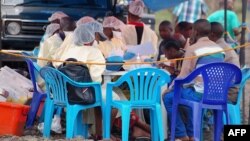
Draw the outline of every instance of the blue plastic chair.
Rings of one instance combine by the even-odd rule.
[[[132,109],[150,109],[151,136],[154,141],[158,140],[159,136],[161,141],[164,141],[162,122],[162,117],[160,100],[161,92],[161,86],[165,85],[165,84],[170,82],[170,77],[167,73],[162,70],[154,68],[139,68],[141,69],[136,69],[127,73],[121,77],[115,82],[109,82],[107,85],[107,89],[106,93],[107,95],[105,113],[105,128],[106,126],[104,138],[109,139],[110,137],[110,131],[111,111],[111,107],[117,108],[120,110],[122,119],[122,141],[128,141],[130,114]],[[114,101],[112,98],[112,91],[113,87],[119,86],[125,82],[128,84],[130,92],[130,100],[118,101]]]
[[[41,101],[46,98],[46,94],[42,92],[38,91],[37,83],[37,77],[36,77],[39,72],[40,68],[37,64],[30,59],[29,58],[25,58],[25,60],[28,66],[29,73],[33,86],[33,92],[32,101],[30,105],[30,111],[29,111],[26,123],[26,127],[28,128],[32,126],[33,126],[36,116],[38,110],[40,105]],[[30,55],[24,52],[21,54],[28,56]]]
[[[33,56],[39,57],[38,56],[40,49],[39,47],[35,47],[32,52],[33,54]]]
[[[174,91],[173,106],[171,126],[171,141],[174,141],[175,137],[176,118],[176,114],[178,111],[178,105],[180,104],[188,106],[193,109],[193,120],[195,123],[193,127],[194,131],[194,136],[195,140],[199,141],[201,136],[202,119],[203,109],[212,109],[214,112],[214,125],[217,127],[214,127],[214,141],[219,141],[223,125],[223,112],[227,113],[227,95],[229,87],[235,84],[239,84],[241,80],[242,75],[240,69],[236,66],[232,64],[226,63],[209,63],[211,64],[204,65],[198,68],[185,78],[183,79],[175,79]],[[192,101],[181,98],[181,91],[183,87],[183,84],[188,83],[195,79],[198,75],[202,76],[204,83],[204,92],[201,101],[199,102]],[[227,123],[229,118],[226,116]]]
[[[82,135],[87,138],[87,132],[88,128],[83,122],[83,115],[80,111],[99,106],[102,108],[102,113],[103,111],[101,92],[101,84],[96,82],[87,83],[83,83],[75,82],[59,71],[53,68],[47,67],[43,67],[40,71],[41,76],[44,78],[46,85],[46,89],[47,97],[45,105],[45,116],[44,129],[43,136],[47,138],[51,137],[50,136],[50,133],[52,118],[54,112],[54,108],[55,106],[64,107],[66,108],[66,138],[70,139],[71,137],[72,139],[74,135]],[[94,104],[87,105],[83,105],[75,104],[73,105],[69,104],[67,94],[67,84],[72,85],[76,87],[93,87],[95,91],[95,95],[96,101]]]
[[[240,104],[241,104],[242,94],[244,90],[244,88],[246,84],[250,77],[250,68],[243,68],[241,72],[242,72],[242,81],[241,81],[239,90],[236,104],[235,105],[233,104],[227,104],[228,111],[229,117],[229,122],[230,120],[229,124],[234,125],[238,125],[242,124],[241,119]],[[226,123],[225,120],[224,123]]]

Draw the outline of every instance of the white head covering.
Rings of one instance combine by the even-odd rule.
[[[103,27],[113,28],[118,29],[120,29],[124,26],[126,25],[121,21],[115,17],[113,16],[108,16],[110,17],[105,17],[103,23]]]
[[[91,22],[94,22],[95,20],[95,19],[89,16],[85,16],[83,17],[76,22],[76,26],[80,26],[79,25]]]
[[[53,24],[49,24],[46,28],[45,34],[47,38],[48,37],[52,36],[55,32],[56,31],[60,29],[60,25],[56,23],[51,23]]]
[[[141,17],[143,13],[144,9],[145,6],[143,1],[141,0],[136,0],[132,1],[129,5],[129,12],[134,15]]]
[[[91,24],[82,24],[78,26],[77,27],[74,31],[73,35],[74,39],[74,44],[77,45],[82,46],[82,45],[90,43],[94,41],[95,39],[95,31],[93,29]]]
[[[50,22],[51,22],[55,20],[60,19],[64,17],[68,17],[69,16],[61,11],[58,11],[54,13],[48,18],[49,23]]]
[[[107,39],[106,35],[103,33],[103,28],[102,24],[96,21],[92,22],[90,22],[86,24],[90,24],[93,29],[94,33],[99,33],[99,34],[102,38]]]

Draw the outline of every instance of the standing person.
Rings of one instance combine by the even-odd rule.
[[[172,38],[173,34],[174,34],[174,30],[172,25],[170,21],[162,21],[159,26],[159,33],[162,40],[166,40]],[[164,55],[164,52],[163,54],[161,47],[162,49],[162,42],[164,41],[161,41],[161,42],[158,49],[157,61],[159,61],[161,57],[161,55]]]
[[[185,2],[184,2],[179,5],[176,7],[174,9],[173,13],[176,17],[176,23],[183,22],[183,21],[185,22],[194,23],[196,20],[206,18],[207,8],[207,6],[204,0],[190,0]]]
[[[228,0],[227,3],[227,30],[229,33],[230,37],[234,40],[236,40],[236,37],[240,34],[239,27],[240,25],[237,14],[233,11],[233,7],[234,1],[232,0]],[[218,22],[224,25],[224,12],[225,14],[224,7],[224,0],[220,0],[219,7],[220,5],[220,9],[216,11],[210,15],[209,14],[208,20],[211,22]]]
[[[145,24],[141,21],[141,17],[143,13],[144,9],[144,4],[142,0],[134,0],[129,4],[128,13],[128,24],[121,30],[122,32],[122,36],[125,44],[128,45],[138,45],[150,42],[154,48],[155,50],[155,52],[151,54],[154,56],[155,56],[157,52],[157,46],[158,38],[155,32],[149,27],[144,25]]]
[[[222,48],[208,38],[209,35],[211,30],[211,26],[209,22],[208,21],[204,19],[200,19],[195,22],[193,28],[192,37],[195,41],[193,45],[191,45],[185,53],[185,57],[188,57],[202,55],[223,50]],[[175,137],[180,140],[185,141],[194,140],[193,137],[193,124],[192,109],[189,107],[186,108],[187,116],[187,122],[185,125],[183,120],[180,115],[180,112],[178,111],[176,122]],[[196,101],[200,101],[202,96],[203,89],[203,85],[202,81],[199,80],[201,79],[197,79],[194,85],[187,88],[183,88],[181,92],[181,96],[186,99]],[[206,63],[210,63],[216,60],[211,60],[211,62],[208,58],[207,62],[202,62],[203,64],[199,64],[198,59],[199,58],[195,58],[191,60],[190,59],[186,60],[183,61],[180,73],[177,77],[178,78],[184,78],[190,74],[195,68],[205,64]],[[170,92],[164,93],[163,98],[164,104],[168,114],[168,120],[171,121],[171,117],[174,92],[170,89]],[[216,61],[223,61],[224,59],[222,54],[218,57]],[[198,87],[202,89],[196,89],[196,87],[195,86],[200,86]]]

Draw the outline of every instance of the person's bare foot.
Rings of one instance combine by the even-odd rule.
[[[111,134],[111,138],[110,141],[121,141],[121,139],[112,135]]]
[[[194,137],[189,137],[189,141],[195,141]]]

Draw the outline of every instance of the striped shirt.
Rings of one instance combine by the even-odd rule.
[[[175,7],[173,13],[177,18],[177,23],[184,21],[191,23],[193,23],[197,20],[202,18],[202,15],[207,13],[207,7],[206,3],[202,0],[191,0],[184,2]]]

